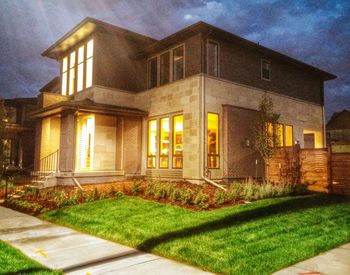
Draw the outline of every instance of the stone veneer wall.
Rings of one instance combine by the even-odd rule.
[[[94,149],[94,161],[93,165],[94,171],[102,171],[115,170],[116,166],[116,116],[97,115],[95,117],[95,126]]]
[[[205,77],[205,105],[206,112],[212,112],[219,113],[221,116],[220,128],[222,128],[223,105],[229,105],[257,110],[263,94],[267,92],[274,102],[274,110],[281,115],[280,122],[286,124],[293,125],[293,141],[299,141],[302,148],[303,148],[303,131],[304,129],[323,132],[323,107],[319,105],[284,96],[227,81],[210,77]],[[222,165],[219,169],[212,170],[212,178],[221,178],[224,174]],[[224,146],[220,146],[220,153],[221,157],[220,162],[223,164]],[[222,143],[224,137],[221,130],[220,139]]]

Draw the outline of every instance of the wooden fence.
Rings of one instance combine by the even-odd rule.
[[[274,158],[270,160],[269,169],[269,177],[272,182],[303,182],[308,183],[310,190],[321,192],[331,192],[338,194],[350,196],[350,152],[346,153],[336,153],[326,149],[302,149],[298,146],[284,148],[278,148],[278,149]]]

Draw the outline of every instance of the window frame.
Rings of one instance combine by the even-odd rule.
[[[171,117],[169,116],[166,116],[159,118],[158,137],[158,141],[157,139],[158,145],[158,168],[161,169],[169,169],[170,165],[169,166],[170,157],[173,147],[171,136],[172,135],[171,126]],[[168,119],[169,121],[169,133],[168,131],[169,137],[168,155],[163,155],[161,152],[162,142],[161,137],[162,139],[162,120],[165,120],[163,119]],[[162,167],[161,164],[161,159],[162,157],[166,157],[167,159],[167,165],[166,167]]]
[[[267,81],[271,81],[272,70],[271,61],[266,59],[263,59],[262,57],[261,62],[261,79]],[[270,64],[269,65],[269,78],[265,78],[263,75],[263,67],[264,63]]]
[[[160,153],[156,151],[154,156],[149,154],[150,140],[150,123],[151,121],[155,121],[156,123],[156,135],[155,144],[155,148],[158,148],[158,145],[157,145],[159,137],[158,128],[158,124],[159,122],[157,118],[147,119],[147,159],[146,168],[149,169],[157,169],[157,155]],[[155,161],[153,162],[155,163],[154,167],[150,167],[149,164],[149,158],[154,158]]]
[[[206,148],[207,152],[207,169],[216,169],[216,170],[220,169],[221,164],[220,159],[221,155],[220,154],[220,113],[212,112],[207,112],[206,119],[207,121],[206,126],[207,134],[206,136],[207,140],[207,144]],[[218,154],[213,155],[213,154],[210,156],[215,156],[217,159],[218,163],[217,167],[209,167],[209,155],[210,157],[208,150],[209,145],[208,134],[208,115],[210,114],[214,114],[218,116],[217,135],[218,150]]]
[[[220,43],[218,41],[211,39],[207,39],[207,43],[206,48],[207,46],[206,53],[206,71],[207,75],[214,77],[220,78]],[[218,48],[217,49],[217,76],[209,74],[209,59],[208,61],[209,55],[209,46],[208,48],[209,43],[211,43],[216,44]]]
[[[182,154],[180,155],[174,153],[175,149],[174,143],[175,131],[175,117],[182,117],[182,126],[183,128],[184,119],[184,115],[182,114],[177,114],[172,116],[172,136],[172,144],[171,142],[172,148],[172,169],[183,169],[183,132],[184,130],[182,128]],[[174,167],[174,157],[181,158],[181,167]]]
[[[171,66],[172,64],[172,82],[184,79],[186,74],[185,73],[185,44],[181,44],[171,49],[172,55]],[[174,75],[175,77],[175,69],[174,54],[175,50],[182,47],[183,49],[183,64],[182,69],[183,71],[182,78],[178,79],[175,80]]]
[[[294,129],[293,125],[289,124],[284,124],[284,130],[285,136],[284,141],[285,139],[284,145],[285,147],[293,147],[294,143]],[[292,130],[292,145],[289,145],[287,146],[287,138],[286,133],[287,135],[286,127],[289,126],[290,126]]]

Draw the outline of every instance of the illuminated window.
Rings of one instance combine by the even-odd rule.
[[[304,148],[323,148],[323,136],[321,131],[305,130],[303,131],[304,139]]]
[[[93,169],[93,162],[94,150],[93,152],[94,144],[95,120],[95,115],[79,115],[77,121],[77,147],[76,145],[77,151],[77,170],[89,170]]]
[[[64,57],[62,61],[62,95],[67,95],[67,78],[68,62],[68,58],[66,57]]]
[[[148,88],[152,88],[157,86],[157,57],[150,59],[148,62],[149,80],[148,81]]]
[[[173,121],[173,168],[182,168],[183,166],[183,115],[178,115],[180,116],[174,116]]]
[[[157,143],[157,121],[155,120],[150,120],[148,123],[148,152],[147,167],[150,168],[155,168],[156,166],[156,157],[157,149],[156,151]]]
[[[168,168],[169,164],[169,159],[170,139],[170,122],[169,118],[162,118],[160,121],[160,150],[159,167],[162,168]]]
[[[183,79],[184,77],[184,46],[181,46],[173,50],[173,78],[174,82],[176,80]]]
[[[83,86],[84,70],[84,45],[80,47],[78,51],[78,63],[77,80],[77,91],[79,92],[83,90]]]
[[[93,70],[92,71],[93,65],[93,40],[90,40],[87,44],[87,50],[86,59],[87,57],[86,64],[86,88],[90,87],[92,86]]]
[[[218,77],[218,71],[219,65],[218,61],[219,47],[218,43],[217,43],[213,41],[208,41],[207,58],[207,74],[213,76]]]
[[[217,114],[212,113],[208,113],[207,121],[208,135],[207,137],[208,141],[208,168],[219,168],[219,138],[218,134],[219,134],[218,130],[219,126],[219,115]]]
[[[277,140],[277,145],[278,147],[282,147],[284,144],[284,128],[283,124],[277,124],[276,128]]]
[[[167,52],[161,55],[160,56],[160,86],[169,82],[170,74],[170,54],[171,53]]]
[[[261,60],[261,78],[265,80],[270,80],[271,74],[271,66],[270,62],[269,62],[265,60]]]
[[[285,125],[285,146],[293,146],[293,126],[289,125]]]
[[[69,95],[72,95],[74,93],[75,75],[75,64],[76,60],[75,59],[76,54],[77,53],[73,52],[70,54],[69,69]]]

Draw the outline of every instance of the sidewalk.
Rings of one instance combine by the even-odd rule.
[[[316,275],[317,274],[340,275],[350,274],[350,243],[348,243],[339,247],[304,261],[296,264],[287,268],[280,270],[272,275],[282,275],[307,274],[311,275],[312,274]]]
[[[144,275],[151,274],[210,274],[190,266],[136,250],[128,247],[89,235],[81,233],[71,229],[59,226],[43,221],[31,216],[0,206],[0,239],[21,250],[24,254],[51,269],[58,269],[62,270],[67,274],[89,274],[93,275],[100,274],[140,274]]]

